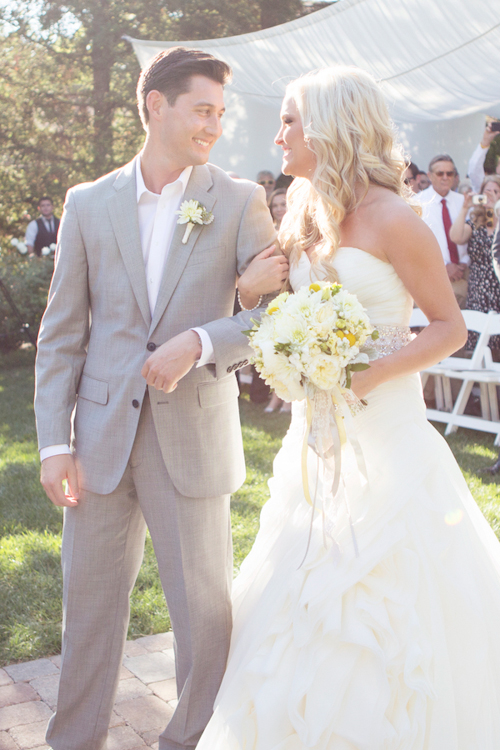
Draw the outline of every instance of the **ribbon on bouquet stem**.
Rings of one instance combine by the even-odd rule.
[[[299,568],[303,565],[309,552],[317,503],[317,493],[319,474],[319,465],[316,480],[316,486],[313,500],[311,497],[307,461],[309,447],[313,448],[321,462],[325,475],[328,468],[333,473],[333,477],[330,491],[334,508],[337,504],[342,474],[342,457],[345,447],[349,443],[354,453],[360,478],[367,482],[367,474],[363,454],[357,438],[350,407],[343,394],[349,394],[357,407],[360,403],[352,393],[337,386],[329,391],[322,391],[309,385],[306,388],[306,425],[301,454],[301,465],[303,490],[306,500],[311,506],[311,520],[306,551]],[[349,524],[356,557],[360,556],[347,493],[344,487],[343,500],[345,511]],[[327,536],[334,546],[336,543],[327,526],[325,489],[323,489],[321,508],[323,520],[323,536],[325,547],[328,546]]]

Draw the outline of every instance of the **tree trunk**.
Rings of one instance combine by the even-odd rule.
[[[93,153],[93,170],[95,178],[104,175],[113,168],[113,132],[112,128],[113,118],[113,109],[110,96],[111,75],[114,57],[114,41],[108,15],[109,5],[105,0],[101,0],[101,4],[95,3],[93,10],[93,15],[90,29],[92,70],[93,76],[92,104],[94,111]]]

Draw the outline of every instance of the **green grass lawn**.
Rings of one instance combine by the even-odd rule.
[[[39,465],[32,404],[33,386],[33,351],[25,350],[0,358],[0,664],[33,659],[60,652],[61,593],[62,585],[59,560],[63,512],[48,501],[39,483]],[[236,572],[252,545],[257,529],[260,509],[268,496],[267,481],[271,473],[273,460],[289,422],[288,415],[265,415],[261,407],[241,398],[241,408],[247,465],[247,481],[232,500],[232,514],[235,566]],[[461,430],[449,439],[449,443],[466,477],[471,491],[500,539],[500,496],[498,484],[494,479],[476,472],[496,459],[497,451],[493,447],[493,436],[465,430]],[[132,596],[129,638],[169,630],[169,620],[158,577],[151,542],[148,537],[143,564]]]

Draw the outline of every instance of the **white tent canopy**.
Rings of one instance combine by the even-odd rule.
[[[483,130],[485,113],[500,117],[500,0],[343,0],[333,5],[292,22],[255,33],[215,40],[172,42],[143,41],[129,38],[142,67],[161,50],[178,45],[203,49],[226,61],[233,69],[234,77],[226,97],[225,133],[212,152],[211,161],[252,179],[260,168],[279,172],[280,152],[271,142],[279,124],[278,111],[286,83],[309,70],[338,63],[356,65],[369,71],[382,83],[393,119],[398,123],[402,140],[413,159],[423,169],[434,154],[445,150],[453,155],[462,174],[466,172],[467,161]]]

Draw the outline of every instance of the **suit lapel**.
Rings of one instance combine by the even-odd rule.
[[[150,334],[154,331],[162,316],[180,279],[189,258],[198,239],[205,229],[204,225],[195,225],[186,244],[181,243],[187,226],[177,224],[174,233],[167,258],[150,329]],[[194,167],[184,195],[182,201],[196,200],[209,211],[212,211],[217,198],[208,192],[213,183],[208,167],[204,166]]]
[[[140,235],[139,230],[135,173],[135,159],[120,171],[113,185],[115,192],[107,201],[109,214],[115,235],[135,297],[145,322],[149,326],[151,321]]]

